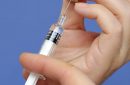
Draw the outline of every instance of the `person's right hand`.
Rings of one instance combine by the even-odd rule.
[[[56,50],[56,52],[53,57],[63,60],[73,65],[78,68],[82,71],[85,72],[88,77],[98,84],[100,83],[107,77],[112,73],[130,60],[129,52],[130,46],[130,23],[129,25],[130,19],[130,10],[129,12],[130,6],[130,0],[96,0],[94,1],[98,4],[90,4],[80,3],[75,5],[72,3],[69,9],[68,14],[68,18],[64,26],[65,30],[65,32]],[[101,33],[97,33],[85,31],[84,24],[84,17],[91,19],[96,19],[102,31]],[[63,10],[65,7],[66,6],[68,1],[64,0]]]

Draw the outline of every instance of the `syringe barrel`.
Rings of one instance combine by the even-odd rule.
[[[63,30],[61,26],[56,25],[54,28],[54,30],[50,30],[47,35],[43,44],[39,53],[39,54],[47,56],[49,56],[53,53],[55,48],[58,43],[63,32]],[[25,84],[26,85],[36,85],[37,82],[40,76],[40,74],[35,73],[31,72]]]

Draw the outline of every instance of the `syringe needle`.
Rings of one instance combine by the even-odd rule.
[[[64,23],[67,17],[67,12],[70,5],[71,4],[72,0],[70,0],[67,5],[63,13],[62,15],[61,13],[60,19],[59,17],[58,25],[63,26]]]
[[[62,15],[64,15],[64,17],[67,13],[69,7],[72,1],[73,0],[69,0],[69,1]]]
[[[58,22],[58,25],[63,26],[64,23],[66,19],[66,16],[62,16],[64,15],[60,16],[60,18]]]

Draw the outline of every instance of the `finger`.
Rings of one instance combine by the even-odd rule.
[[[128,1],[129,0],[95,0],[96,2],[101,4],[108,8],[110,10],[119,18],[120,17],[121,19],[125,19],[123,18],[127,19],[130,13],[128,10],[130,9],[130,5]]]
[[[119,54],[119,50],[121,46],[122,42],[122,27],[120,23],[117,19],[112,13],[112,12],[108,10],[108,9],[101,5],[97,4],[89,4],[79,3],[81,4],[77,4],[75,8],[77,12],[86,17],[92,19],[96,19],[103,32],[102,32],[100,36],[96,39],[91,47],[90,51],[91,51],[89,56],[95,56],[97,61],[98,60],[102,63],[102,65],[110,65],[110,64],[109,60],[110,61],[114,58],[113,55],[118,56],[114,54]],[[99,60],[104,60],[102,61]],[[107,67],[109,66],[105,66]],[[106,63],[107,62],[109,63]]]
[[[97,4],[91,4],[77,3],[75,7],[75,9],[77,12],[85,17],[92,19],[96,19],[98,24],[99,24],[103,32],[103,33],[107,34],[114,33],[112,34],[117,33],[121,31],[122,31],[121,26],[117,19],[116,18],[111,12],[101,5]],[[115,26],[117,26],[116,28],[115,30]]]
[[[84,18],[81,16],[79,14],[75,12],[75,10],[74,10],[74,5],[76,4],[72,2],[69,7],[68,10],[66,14],[67,15],[67,19],[65,23],[64,26],[63,26],[65,29],[80,29],[80,30],[84,30]],[[61,14],[63,14],[65,12],[66,8],[70,0],[63,0],[63,6],[62,6],[62,11]],[[86,2],[87,0],[78,0],[79,2]],[[75,1],[75,0],[72,0]],[[77,0],[76,0],[77,1]]]
[[[115,15],[118,19],[122,25],[123,29],[123,42],[122,49],[124,50],[120,51],[124,53],[125,52],[126,54],[126,52],[125,48],[128,47],[130,39],[130,28],[129,30],[130,26],[129,24],[130,20],[130,13],[129,8],[130,10],[130,4],[128,0],[95,0],[96,2],[102,4],[103,5],[113,12],[114,15],[115,13]]]
[[[126,54],[128,53],[128,49],[129,45],[130,41],[129,43],[130,39],[130,28],[129,30],[130,26],[129,24],[130,20],[130,10],[129,12],[130,6],[130,0],[93,0],[96,1],[98,3],[103,5],[113,12],[114,15],[115,13],[115,15],[121,23],[123,28],[123,41],[122,39],[123,43],[121,51],[121,57],[124,58],[124,56],[128,56]],[[121,60],[120,57],[119,59]]]
[[[24,67],[32,72],[35,72],[40,74],[44,74],[47,78],[50,78],[58,81],[62,84],[67,85],[73,85],[71,84],[77,85],[85,85],[86,83],[84,84],[84,80],[88,81],[87,84],[94,85],[91,80],[90,80],[84,75],[82,74],[84,73],[80,73],[79,70],[78,70],[72,66],[69,65],[65,63],[58,60],[47,57],[41,55],[31,54],[22,54],[20,60],[20,61],[23,66]],[[81,80],[78,79],[80,75],[81,79]],[[76,81],[78,82],[75,82]]]
[[[77,12],[86,17],[90,19],[96,19],[103,32],[101,34],[93,43],[90,48],[88,52],[86,61],[88,69],[88,75],[92,77],[93,80],[95,80],[95,82],[100,83],[100,80],[104,79],[104,76],[106,72],[112,64],[112,59],[113,61],[115,57],[116,59],[117,54],[119,54],[120,48],[122,41],[122,28],[119,22],[115,16],[107,9],[103,6],[98,4],[90,4],[78,3],[80,4],[76,4],[75,9]]]
[[[51,59],[47,57],[41,55],[31,54],[26,54],[28,53],[20,55],[22,56],[21,59],[20,59],[23,66],[30,71],[42,74],[46,74],[50,73],[49,76],[52,77],[56,77],[57,80],[58,77],[62,77],[60,75],[61,75],[64,73],[61,74],[61,70],[60,72],[60,69],[62,68],[57,67],[56,65],[54,65],[52,66],[51,64],[57,61],[52,59]],[[57,66],[61,65],[60,67],[62,66],[66,67],[65,64],[61,63],[63,64],[56,63],[56,64],[60,64]],[[54,69],[54,68],[54,66],[56,67],[55,68],[58,68],[56,69]],[[58,72],[56,74],[53,72]],[[64,68],[63,70],[65,70]],[[58,74],[58,73],[60,73],[60,74]]]
[[[122,43],[123,41],[122,45],[120,55],[118,59],[117,60],[118,62],[125,63],[123,62],[127,60],[128,59],[124,58],[125,57],[123,56],[128,57],[128,51],[130,43],[130,28],[129,30],[130,26],[129,24],[130,20],[130,10],[129,12],[130,6],[130,2],[127,0],[95,0],[96,2],[102,4],[103,5],[113,12],[122,25],[123,31],[123,36]]]

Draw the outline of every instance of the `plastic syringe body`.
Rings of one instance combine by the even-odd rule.
[[[55,25],[53,29],[55,30],[50,30],[47,35],[43,44],[39,53],[39,54],[47,56],[50,56],[54,51],[54,50],[60,39],[62,34],[63,34],[63,30],[62,26],[64,23],[66,19],[66,17],[65,16],[61,16],[59,22]],[[26,85],[36,85],[38,80],[39,79],[41,75],[36,73],[31,72],[25,84]]]

